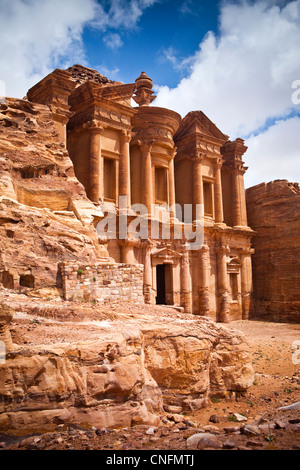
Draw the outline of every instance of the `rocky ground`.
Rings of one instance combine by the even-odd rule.
[[[153,450],[219,449],[246,450],[300,450],[300,362],[300,353],[292,349],[293,343],[300,340],[300,325],[254,321],[235,321],[229,326],[243,332],[246,336],[251,350],[255,372],[255,379],[253,384],[245,395],[236,399],[213,399],[206,408],[186,414],[175,407],[169,407],[162,416],[159,426],[139,425],[129,428],[113,429],[92,427],[86,423],[69,423],[59,424],[49,429],[43,429],[33,433],[25,429],[4,432],[0,433],[0,449],[8,450]],[[31,344],[38,340],[43,342],[52,328],[51,341],[68,341],[65,330],[48,318],[46,309],[44,318],[20,315],[12,321],[11,330],[14,343],[27,342]],[[83,325],[77,322],[72,329],[72,339],[80,340],[88,335],[92,338],[95,333],[91,325]],[[97,313],[98,320],[114,319],[121,306],[103,309],[103,318]],[[184,313],[165,310],[163,315],[181,317]],[[144,307],[128,307],[128,315],[134,315],[135,309]],[[80,317],[84,320],[84,306]],[[59,318],[60,310],[58,305],[57,315]],[[32,313],[35,304],[31,302]]]

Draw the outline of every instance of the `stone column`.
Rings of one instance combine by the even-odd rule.
[[[151,246],[149,243],[149,245],[145,247],[144,268],[144,280],[143,287],[144,299],[146,304],[151,304],[152,296],[152,276],[151,255]]]
[[[229,322],[229,302],[228,285],[227,262],[227,255],[230,251],[228,246],[222,245],[217,251],[217,269],[218,291],[219,308],[218,315],[218,321],[225,323]]]
[[[192,313],[192,309],[191,288],[191,278],[190,269],[189,252],[185,249],[183,252],[181,260],[181,306],[183,306],[186,313]]]
[[[97,121],[93,120],[86,123],[83,127],[89,130],[90,140],[89,170],[89,197],[93,202],[98,203],[100,197],[103,197],[102,190],[101,178],[103,177],[100,170],[101,166],[100,164],[101,158],[101,136],[103,129]]]
[[[244,165],[242,158],[243,154],[246,152],[247,148],[244,144],[244,139],[238,138],[234,141],[227,141],[221,148],[221,152],[223,156],[224,168],[231,172],[232,180],[232,226],[247,226],[246,209],[246,205],[244,197],[245,193],[244,189],[243,176],[247,168]]]
[[[234,164],[233,168],[232,169],[232,193],[233,215],[233,226],[241,226],[241,205],[240,192],[240,188],[239,181],[240,183],[239,172],[239,168],[238,164]]]
[[[121,247],[121,262],[125,264],[136,264],[136,260],[134,254],[134,246],[138,246],[139,240],[135,239],[131,239],[127,239],[122,241],[118,241]]]
[[[248,250],[242,251],[241,256],[241,285],[242,307],[242,319],[248,320],[251,307],[252,280],[252,271],[251,256],[254,252],[254,249],[250,249]]]
[[[241,210],[241,225],[245,227],[248,226],[247,214],[246,199],[246,194],[244,182],[244,176],[246,169],[245,167],[241,167],[239,171],[240,185],[240,190]]]
[[[147,208],[149,216],[151,214],[151,207],[153,203],[152,171],[152,167],[151,154],[152,143],[142,142],[140,146],[142,154],[142,192],[144,196],[143,200],[144,204]]]
[[[173,153],[172,158],[169,163],[169,207],[171,208],[170,213],[170,218],[173,219],[176,217],[175,204],[175,185],[174,164],[174,159],[176,152],[176,148],[175,148]]]
[[[203,205],[204,203],[203,187],[202,176],[202,163],[204,159],[204,155],[197,151],[196,151],[194,156],[192,157],[193,167],[193,220],[196,220],[196,205]]]
[[[223,223],[224,218],[223,215],[223,200],[222,193],[221,172],[222,163],[218,161],[215,166],[215,182],[214,187],[215,209],[215,222],[218,223]]]
[[[209,316],[209,289],[208,282],[209,278],[208,274],[209,264],[208,266],[209,256],[209,248],[207,245],[203,245],[203,246],[199,253],[199,268],[200,266],[199,274],[200,278],[199,297],[199,314],[205,316]]]
[[[122,131],[120,139],[121,148],[120,150],[119,175],[119,196],[127,196],[127,208],[131,207],[131,201],[130,178],[130,156],[129,145],[131,138],[131,134],[126,131]]]

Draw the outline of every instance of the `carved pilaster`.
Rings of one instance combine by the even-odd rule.
[[[152,302],[152,276],[151,255],[151,243],[147,243],[145,247],[144,264],[144,280],[143,287],[144,299],[146,304],[151,304]]]
[[[229,322],[229,299],[228,286],[227,263],[227,257],[230,250],[228,245],[222,245],[217,251],[217,263],[218,281],[218,285],[217,289],[219,306],[218,313],[218,321],[225,323]]]
[[[215,209],[215,222],[218,224],[222,224],[224,219],[223,212],[223,203],[222,188],[221,175],[222,161],[220,158],[215,164],[215,182],[214,187]]]
[[[232,142],[230,141],[226,142],[221,149],[224,160],[224,168],[232,174],[232,222],[233,226],[247,226],[246,203],[245,197],[244,180],[243,176],[247,168],[244,165],[242,158],[243,154],[246,152],[247,148],[244,144],[243,139],[238,138]]]
[[[138,141],[141,150],[142,156],[142,178],[143,184],[142,188],[143,192],[143,200],[144,204],[147,208],[148,214],[150,215],[152,210],[153,198],[152,172],[152,168],[151,151],[153,143],[152,141]]]
[[[252,269],[251,256],[255,250],[250,248],[246,250],[241,250],[240,254],[241,266],[241,286],[242,308],[242,318],[246,320],[249,319],[249,315],[251,310],[251,305],[252,283]]]
[[[204,244],[199,252],[199,273],[200,277],[199,298],[199,314],[205,316],[209,316],[209,288],[208,283],[209,275],[208,271],[209,267],[208,265],[209,257],[209,247]]]
[[[129,208],[131,204],[130,178],[130,155],[129,144],[131,140],[131,133],[125,130],[121,130],[120,143],[121,151],[119,169],[119,196],[127,196],[127,208]]]
[[[204,154],[197,150],[196,150],[192,156],[193,170],[193,220],[196,220],[197,213],[196,206],[204,204],[203,185],[202,176],[202,165],[205,158]]]
[[[101,182],[102,182],[101,167],[101,135],[103,132],[103,128],[99,122],[95,120],[91,120],[83,124],[83,128],[89,130],[90,140],[89,169],[89,189],[88,193],[90,200],[96,203],[99,203],[99,199],[103,197],[103,190]]]
[[[181,260],[181,306],[183,306],[186,313],[192,313],[191,287],[191,280],[190,267],[189,252],[185,249],[183,252]]]
[[[174,209],[176,200],[175,199],[175,183],[174,164],[174,160],[176,153],[177,149],[175,147],[172,152],[172,157],[169,163],[169,200],[170,214],[170,218],[173,219],[177,216]]]

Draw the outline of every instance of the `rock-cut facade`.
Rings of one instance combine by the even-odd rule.
[[[77,64],[66,70],[56,69],[29,90],[26,99],[34,106],[47,106],[50,110],[58,140],[72,161],[75,177],[84,188],[90,216],[94,211],[92,222],[97,234],[100,255],[92,262],[79,265],[75,258],[59,260],[65,297],[74,299],[82,291],[100,301],[102,297],[132,301],[175,306],[186,312],[209,317],[221,322],[248,318],[251,311],[252,278],[251,263],[253,230],[248,226],[244,182],[245,165],[243,159],[247,148],[242,139],[231,140],[201,111],[191,111],[184,117],[169,109],[155,106],[151,79],[143,72],[133,83],[125,84],[109,80],[97,72]],[[73,207],[77,217],[80,210]]]

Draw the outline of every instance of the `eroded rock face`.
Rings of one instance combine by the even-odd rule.
[[[88,80],[91,80],[102,85],[110,84],[114,84],[119,83],[114,81],[113,81],[104,76],[97,71],[93,69],[88,68],[79,64],[75,64],[67,69],[67,71],[71,73],[71,79],[75,81],[77,85],[77,86],[83,83]]]
[[[185,315],[144,306],[129,314],[114,313],[114,319],[88,324],[84,327],[74,322],[71,331],[69,322],[53,322],[45,326],[48,344],[42,344],[35,331],[30,334],[30,344],[16,345],[14,351],[8,354],[6,362],[0,369],[0,392],[1,402],[0,429],[14,429],[24,426],[31,429],[61,422],[87,422],[98,427],[124,427],[139,424],[157,425],[164,409],[176,406],[184,412],[199,409],[206,405],[209,397],[229,397],[246,391],[253,382],[254,374],[245,339],[239,332],[191,315]],[[58,328],[61,342],[52,343],[57,337]],[[25,319],[19,325],[21,334]],[[28,317],[28,322],[32,321],[32,317]],[[18,342],[23,341],[22,334]],[[94,308],[91,313],[97,314]]]
[[[253,240],[255,251],[253,258],[253,298],[255,315],[269,321],[300,322],[300,267],[299,263],[300,255],[300,191],[298,183],[291,183],[286,180],[278,180],[268,183],[263,183],[246,190],[248,218],[250,227],[257,232]]]
[[[9,351],[12,350],[13,346],[10,330],[10,323],[13,317],[13,311],[9,306],[2,303],[1,305],[0,303],[0,341],[2,341],[4,345],[5,349],[5,351]]]

